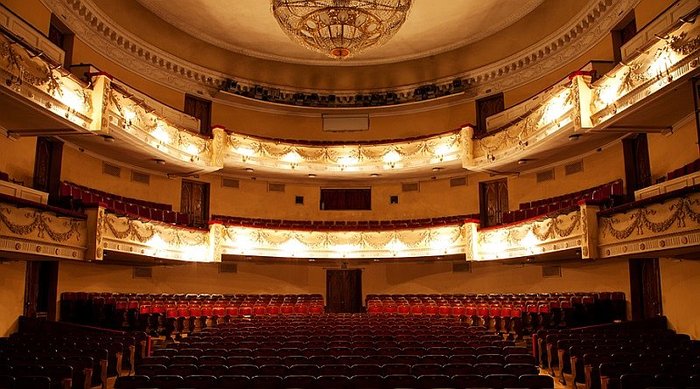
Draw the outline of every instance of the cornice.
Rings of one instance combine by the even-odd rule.
[[[77,37],[99,53],[150,80],[184,92],[206,92],[211,95],[223,88],[233,79],[242,87],[260,86],[279,90],[281,94],[305,92],[285,85],[273,85],[254,80],[241,79],[234,75],[222,73],[181,59],[148,43],[139,37],[123,29],[107,16],[91,0],[42,0],[51,11],[60,16]],[[472,98],[494,91],[506,91],[537,79],[561,67],[579,56],[609,34],[609,32],[628,11],[633,9],[639,0],[601,0],[592,2],[566,25],[537,44],[492,64],[440,79],[429,81],[439,88],[451,83],[456,78],[464,79],[468,87],[467,95]],[[387,90],[367,91],[313,91],[320,94],[327,93],[341,97],[370,92],[387,92]],[[391,92],[404,96],[423,84],[412,84],[394,88]]]

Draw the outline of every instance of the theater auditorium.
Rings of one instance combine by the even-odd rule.
[[[699,0],[0,0],[0,389],[227,388],[599,389],[700,388],[700,48]]]

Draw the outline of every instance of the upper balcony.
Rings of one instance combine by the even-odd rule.
[[[452,132],[410,139],[373,142],[315,143],[262,138],[214,128],[212,138],[196,134],[198,120],[172,108],[105,74],[88,69],[89,83],[83,82],[58,66],[53,58],[62,53],[39,33],[29,27],[6,30],[0,37],[4,49],[0,54],[0,74],[6,81],[0,85],[0,100],[4,108],[0,126],[11,136],[57,135],[89,152],[156,173],[183,175],[220,171],[233,175],[245,176],[254,171],[256,176],[294,179],[315,177],[333,180],[366,180],[370,177],[401,178],[462,174],[467,170],[509,174],[557,163],[597,149],[630,132],[641,131],[667,131],[693,111],[692,91],[687,81],[697,73],[700,29],[695,21],[698,11],[695,0],[679,1],[623,47],[627,60],[610,71],[595,62],[527,100],[489,118],[487,136],[474,138],[470,126]],[[593,73],[606,74],[594,81]]]

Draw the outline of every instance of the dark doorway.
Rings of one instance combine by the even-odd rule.
[[[647,136],[645,133],[637,133],[623,139],[623,149],[625,169],[626,195],[628,201],[634,201],[634,191],[651,185],[651,174]]]
[[[207,136],[211,136],[212,132],[211,125],[211,101],[187,94],[185,97],[184,112],[200,120],[200,129],[199,127],[200,134]]]
[[[362,269],[342,269],[340,270],[327,270],[326,288],[327,312],[356,313],[362,311]]]
[[[36,142],[35,161],[32,188],[49,193],[49,203],[54,205],[58,198],[60,185],[62,157],[63,143],[53,138],[47,137],[38,137]]]
[[[639,259],[630,259],[629,264],[631,297],[632,319],[637,320],[651,318],[663,315],[659,263],[658,258],[641,258]]]
[[[501,112],[504,110],[504,96],[502,92],[497,94],[493,95],[476,100],[477,110],[477,127],[474,133],[476,137],[482,137],[487,135],[488,131],[486,124],[486,119],[491,116]]]
[[[51,320],[56,320],[57,283],[59,261],[28,261],[26,268],[24,308],[23,315],[32,318],[39,318]]]
[[[508,194],[507,179],[500,179],[492,181],[480,183],[480,207],[481,225],[484,227],[502,223],[502,216],[504,212],[508,211]]]
[[[209,206],[209,184],[195,181],[183,180],[182,182],[181,197],[181,207],[180,212],[187,214],[191,225],[199,227],[206,227],[208,222]]]

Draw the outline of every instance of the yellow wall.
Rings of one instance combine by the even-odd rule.
[[[23,313],[23,309],[25,282],[25,276],[26,262],[22,261],[12,262],[0,262],[0,337],[4,337],[17,330],[17,319]]]
[[[131,170],[122,166],[120,178],[102,173],[102,161],[67,145],[64,146],[61,179],[103,191],[128,197],[173,205],[176,210],[180,208],[180,199],[181,179],[172,179],[159,175],[151,175],[149,185],[131,181]]]
[[[683,260],[667,258],[660,258],[660,265],[663,314],[668,317],[670,327],[681,333],[687,333],[694,339],[700,339],[700,314],[697,308],[700,304],[700,261],[692,260]]]
[[[553,197],[568,193],[575,192],[619,179],[624,178],[624,166],[621,142],[617,141],[614,145],[599,152],[595,152],[583,159],[583,172],[577,173],[567,176],[565,173],[563,164],[555,167],[554,180],[537,183],[536,178],[537,171],[508,179],[509,198],[509,209],[517,209],[520,203]]]
[[[540,265],[505,265],[501,263],[473,263],[473,273],[454,273],[450,262],[360,263],[356,264],[350,261],[349,268],[363,268],[363,294],[380,293],[519,293],[579,291],[623,291],[629,297],[629,279],[627,263],[624,259],[598,262],[563,264],[561,278],[542,278]],[[58,288],[60,293],[66,291],[96,291],[158,293],[320,293],[325,295],[325,267],[337,267],[336,263],[310,265],[298,262],[287,264],[238,263],[238,273],[218,274],[218,264],[192,264],[168,267],[153,267],[153,279],[132,279],[132,267],[124,266],[63,262],[60,267]]]
[[[0,148],[2,157],[0,159],[0,171],[7,173],[12,180],[23,182],[25,186],[32,186],[35,154],[36,148],[36,138],[32,137],[14,139],[8,138],[0,134]]]
[[[41,0],[2,0],[0,3],[5,6],[34,27],[46,35],[48,34],[51,18],[51,12],[43,5]]]
[[[635,20],[637,31],[641,30],[645,26],[671,5],[676,1],[673,0],[642,0],[635,8],[634,12],[635,14]]]
[[[649,155],[652,179],[655,180],[678,168],[699,158],[698,145],[698,139],[695,122],[692,118],[668,134],[648,134]]]

